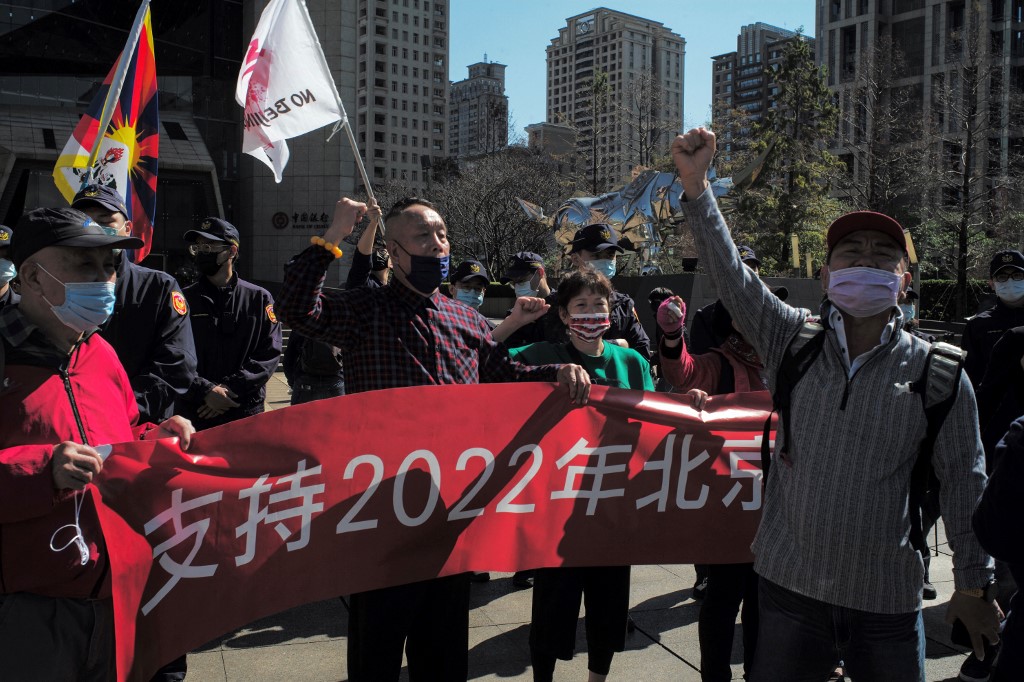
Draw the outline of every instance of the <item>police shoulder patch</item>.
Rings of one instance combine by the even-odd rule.
[[[182,293],[178,291],[172,291],[171,296],[171,303],[174,311],[181,316],[184,316],[188,311],[186,300]]]
[[[267,316],[271,323],[277,324],[278,320],[276,316],[274,311],[273,304],[268,304],[265,309]]]

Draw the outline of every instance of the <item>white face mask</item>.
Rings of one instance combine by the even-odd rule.
[[[513,285],[516,297],[520,297],[525,296],[530,297],[534,297],[538,295],[540,289],[534,287],[534,280],[540,280],[536,275],[523,282],[516,283]]]
[[[1011,279],[1004,282],[995,282],[994,285],[996,296],[1006,305],[1012,307],[1019,307],[1024,305],[1024,281],[1015,281]]]
[[[866,267],[852,267],[829,272],[828,299],[842,311],[857,318],[871,317],[896,307],[903,276],[892,272]]]
[[[17,273],[15,265],[8,259],[0,258],[0,286],[3,286],[13,280]]]

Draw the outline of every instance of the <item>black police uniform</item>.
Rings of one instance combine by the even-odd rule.
[[[1024,414],[1024,369],[1020,360],[1024,355],[1024,325],[1010,330],[1003,334],[993,348],[984,377],[977,390],[977,404],[983,444],[988,459],[987,463],[990,470],[997,465],[994,456],[996,445],[1014,420]]]
[[[11,304],[17,304],[20,300],[20,295],[13,291],[13,287],[8,287],[7,291],[4,294],[0,295],[0,309]]]
[[[236,273],[226,287],[217,287],[205,277],[183,290],[190,309],[199,369],[185,398],[180,403],[181,413],[191,419],[197,428],[207,428],[263,412],[267,383],[279,364],[282,345],[281,327],[273,310],[273,299],[265,289],[240,279]],[[235,394],[239,407],[230,409],[212,419],[200,419],[196,413],[211,389],[222,384]]]
[[[117,267],[116,300],[113,316],[100,328],[99,333],[114,348],[130,380],[140,412],[140,420],[158,423],[173,415],[175,401],[186,394],[196,374],[197,360],[186,299],[171,275],[134,264],[122,253]]]
[[[1008,306],[999,300],[993,308],[980,313],[968,320],[963,336],[963,348],[967,353],[964,368],[976,390],[985,374],[986,367],[995,345],[1006,331],[1012,328],[1024,325],[1024,307],[1014,308]]]
[[[973,527],[979,542],[997,561],[1006,562],[1017,587],[1024,585],[1024,544],[1020,540],[1020,530],[1024,521],[1024,416],[1012,423],[1004,438],[997,446],[999,463],[989,479],[985,490],[973,515]],[[1019,589],[1009,602],[1008,615],[1000,635],[1002,644],[998,667],[991,682],[1006,682],[1019,679],[1024,663],[1024,592]]]
[[[6,291],[0,295],[0,310],[7,305],[19,303],[20,297],[14,290],[13,286],[8,286]],[[0,225],[0,247],[9,248],[10,241],[13,235],[13,230],[4,225]]]

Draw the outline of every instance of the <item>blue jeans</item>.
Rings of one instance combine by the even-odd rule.
[[[842,659],[848,675],[858,682],[887,682],[893,680],[904,682],[925,682],[925,646],[923,620],[920,611],[903,614],[878,614],[832,605],[801,595],[761,578],[759,585],[760,622],[756,654],[751,678],[752,682],[819,682],[826,680]]]

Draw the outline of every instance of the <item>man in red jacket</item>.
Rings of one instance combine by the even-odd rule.
[[[110,564],[97,509],[102,503],[91,485],[104,463],[95,446],[139,439],[178,436],[186,449],[193,429],[187,420],[174,416],[158,425],[137,425],[138,411],[132,387],[111,346],[94,332],[114,310],[115,248],[141,248],[138,238],[108,235],[83,212],[68,208],[33,210],[20,219],[11,247],[11,257],[20,272],[21,302],[0,309],[0,571],[0,677],[6,680],[109,680],[115,678],[114,637]]]

